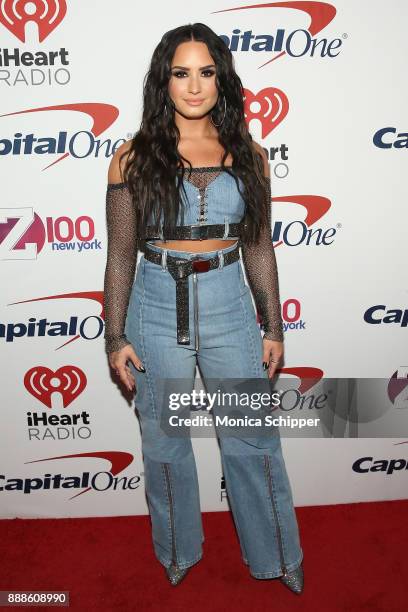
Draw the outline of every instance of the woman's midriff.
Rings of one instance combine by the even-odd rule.
[[[239,239],[226,240],[206,239],[204,240],[190,240],[168,241],[165,242],[159,241],[152,242],[155,246],[171,250],[194,252],[208,252],[221,249],[224,249],[236,243]]]

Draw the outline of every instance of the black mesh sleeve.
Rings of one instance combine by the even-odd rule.
[[[270,177],[264,177],[267,181],[267,199],[268,223],[261,228],[259,243],[248,245],[241,243],[242,255],[247,276],[257,309],[261,316],[265,332],[264,338],[283,342],[283,324],[281,314],[281,308],[279,292],[279,283],[277,266],[271,234],[271,194]]]
[[[135,273],[137,257],[137,238],[136,215],[129,190],[125,183],[108,183],[106,194],[106,218],[108,243],[107,248],[107,257],[104,280],[105,350],[108,354],[121,348],[130,343],[124,332],[128,306]]]

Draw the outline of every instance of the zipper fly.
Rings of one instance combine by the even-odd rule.
[[[199,321],[198,302],[197,279],[197,273],[193,271],[192,277],[193,275],[193,290],[194,312],[194,320],[195,342],[195,350],[199,350],[199,327],[198,329]]]
[[[287,574],[287,569],[285,564],[284,557],[282,542],[281,532],[276,510],[273,494],[271,481],[271,477],[270,459],[268,455],[264,455],[268,483],[270,496],[271,501],[274,514],[277,535],[278,539],[280,556],[281,560],[281,567],[284,575]]]

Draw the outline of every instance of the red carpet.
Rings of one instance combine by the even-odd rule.
[[[112,518],[0,520],[1,571],[0,590],[70,590],[70,610],[89,612],[94,611],[172,610],[215,611],[227,610],[274,611],[293,610],[335,612],[367,611],[402,612],[408,608],[408,537],[407,522],[408,500],[326,506],[296,508],[304,554],[305,587],[301,596],[291,592],[278,580],[257,580],[251,577],[241,560],[239,546],[231,516],[229,512],[203,513],[205,537],[203,558],[176,588],[168,582],[163,568],[153,555],[149,516]],[[36,608],[44,610],[57,609],[49,607]]]

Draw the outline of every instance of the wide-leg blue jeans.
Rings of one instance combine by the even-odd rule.
[[[199,346],[196,351],[193,304],[192,274],[189,278],[189,318],[191,345],[177,344],[176,284],[166,266],[166,254],[183,258],[192,258],[198,254],[164,249],[148,243],[146,247],[162,253],[162,266],[141,257],[132,289],[124,330],[147,371],[141,374],[129,361],[129,366],[136,380],[135,408],[140,420],[146,496],[151,517],[153,545],[156,557],[166,568],[173,562],[182,568],[190,567],[201,559],[204,540],[196,465],[190,436],[168,436],[160,425],[163,387],[159,381],[174,378],[189,380],[193,389],[197,361],[203,379],[238,378],[267,378],[267,372],[263,370],[262,336],[258,325],[249,287],[246,283],[240,260],[226,266],[222,266],[222,254],[234,249],[235,245],[216,251],[199,253],[203,258],[212,257],[218,253],[221,257],[220,267],[197,275]],[[219,436],[221,460],[229,502],[240,543],[243,561],[249,566],[250,575],[265,580],[283,575],[283,566],[290,572],[299,566],[303,558],[291,489],[282,453],[279,429],[277,435],[254,437]]]

